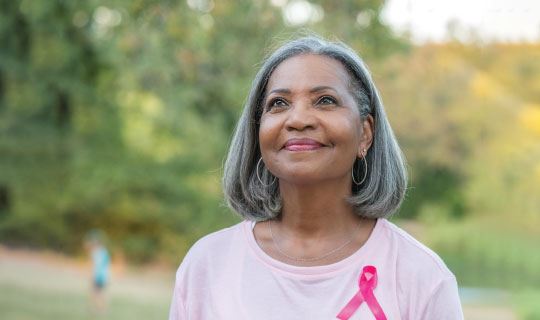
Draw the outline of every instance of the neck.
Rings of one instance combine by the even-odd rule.
[[[280,190],[283,202],[283,207],[281,216],[279,221],[282,232],[301,239],[326,238],[336,236],[342,236],[357,227],[360,219],[354,212],[352,207],[346,200],[350,195],[350,187],[342,182],[336,183],[319,183],[315,185],[307,185],[299,186],[280,181]]]

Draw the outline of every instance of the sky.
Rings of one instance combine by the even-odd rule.
[[[412,40],[419,43],[430,41],[440,42],[448,39],[448,27],[449,23],[454,25],[455,35],[460,40],[467,41],[471,39],[469,30],[473,28],[480,39],[486,41],[494,40],[508,42],[540,42],[540,0],[394,0],[387,0],[382,15],[382,20],[398,33],[410,32]]]

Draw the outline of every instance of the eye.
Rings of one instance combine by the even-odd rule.
[[[273,110],[274,109],[284,108],[287,106],[287,102],[282,98],[275,98],[271,100],[270,101],[267,105],[266,110],[269,111]]]
[[[317,102],[317,104],[329,105],[333,105],[337,104],[337,100],[334,98],[330,96],[322,96]]]

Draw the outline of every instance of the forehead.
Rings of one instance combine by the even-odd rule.
[[[322,86],[322,85],[346,89],[348,86],[350,79],[349,75],[342,63],[332,58],[323,55],[305,54],[292,57],[285,60],[279,64],[270,76],[267,87],[267,91],[277,88],[281,88],[296,89],[300,90],[306,87]]]

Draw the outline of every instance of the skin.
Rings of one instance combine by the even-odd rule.
[[[273,72],[267,85],[260,124],[259,139],[262,158],[269,171],[278,178],[283,204],[282,214],[276,220],[258,223],[253,231],[260,247],[273,258],[289,264],[304,266],[324,265],[339,261],[355,252],[365,243],[374,227],[375,221],[358,217],[346,200],[351,194],[351,172],[355,159],[364,155],[371,145],[373,137],[373,118],[369,116],[362,120],[354,98],[350,91],[350,76],[340,62],[325,56],[308,54],[292,57],[282,62]],[[347,242],[354,235],[353,241],[343,249],[324,259],[310,262],[301,262],[287,258],[277,250],[270,233],[270,223],[279,248],[290,256],[306,258],[320,257]],[[308,139],[309,144],[302,140],[298,143],[295,139]]]

